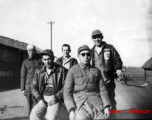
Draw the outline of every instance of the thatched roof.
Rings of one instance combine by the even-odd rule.
[[[148,69],[152,70],[152,57],[141,67],[144,69]]]
[[[23,42],[21,42],[17,40],[13,40],[13,39],[1,36],[0,37],[0,44],[1,44],[11,47],[16,48],[22,50],[26,50],[26,48],[28,44]],[[37,51],[39,52],[43,51],[41,49],[36,47]]]

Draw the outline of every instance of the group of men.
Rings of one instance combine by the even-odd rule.
[[[29,58],[23,62],[21,70],[21,90],[27,99],[28,107],[28,111],[30,120],[41,120],[45,113],[45,118],[49,120],[55,120],[59,112],[60,104],[64,103],[68,111],[70,120],[82,120],[105,119],[109,119],[110,115],[109,109],[116,109],[115,93],[114,91],[115,87],[114,78],[122,74],[122,62],[120,57],[116,49],[111,45],[103,41],[103,36],[100,30],[94,30],[91,36],[95,46],[91,49],[86,45],[80,46],[77,51],[77,55],[80,62],[78,63],[76,59],[70,56],[71,48],[67,43],[62,46],[63,57],[59,58],[54,62],[55,57],[53,51],[49,49],[47,49],[41,52],[42,59],[38,60],[35,55],[36,49],[34,45],[28,45],[27,48]]]

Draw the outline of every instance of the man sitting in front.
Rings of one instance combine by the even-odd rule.
[[[99,69],[90,65],[90,61],[91,57],[90,54],[91,50],[90,49],[87,45],[83,45],[78,48],[78,57],[80,61],[80,63],[72,67],[68,72],[65,83],[64,90],[64,101],[67,109],[69,113],[69,116],[70,120],[86,120],[101,119],[105,119],[109,118],[110,115],[109,110],[111,106],[110,100],[105,86],[104,83],[101,73]]]
[[[33,108],[30,116],[30,120],[41,120],[43,115],[46,113],[45,117],[46,117],[47,120],[54,120],[56,119],[60,104],[62,100],[63,96],[63,89],[64,81],[66,76],[66,72],[67,70],[61,66],[55,63],[54,62],[54,54],[52,50],[46,49],[41,53],[42,57],[42,62],[44,63],[43,67],[41,67],[36,70],[32,84],[32,93],[37,102],[35,106]]]

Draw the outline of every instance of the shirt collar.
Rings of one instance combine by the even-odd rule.
[[[71,56],[69,56],[69,58],[62,57],[62,60],[67,61],[71,59]]]
[[[89,69],[90,67],[90,63],[89,65],[85,65],[82,63],[80,63],[79,66],[83,69]]]
[[[29,61],[34,60],[34,58],[28,58]]]
[[[51,72],[55,72],[56,68],[55,64],[53,64]],[[42,72],[46,72],[46,66],[43,66],[42,71]]]
[[[34,60],[37,58],[35,57],[31,58],[28,58],[29,61]]]

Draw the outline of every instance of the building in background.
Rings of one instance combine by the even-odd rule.
[[[22,63],[27,57],[28,59],[28,53],[27,55],[26,46],[29,44],[25,43],[15,40],[11,39],[6,37],[0,36],[0,88],[11,88],[20,87],[20,72]],[[37,49],[37,54],[40,56],[39,54],[42,50],[36,47]]]
[[[144,70],[144,76],[145,80],[152,80],[152,57],[146,62],[145,63],[142,67]]]

